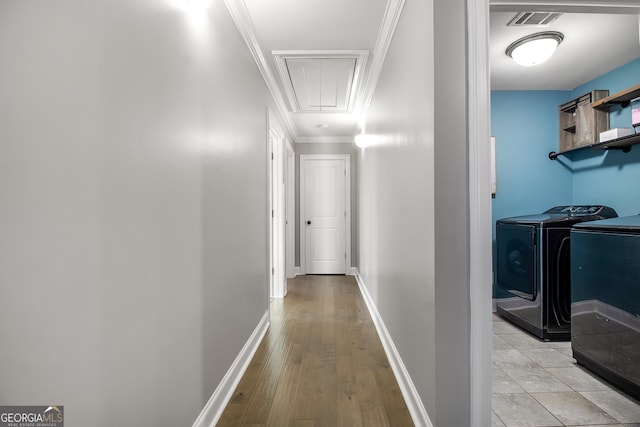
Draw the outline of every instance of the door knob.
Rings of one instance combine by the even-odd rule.
[[[307,223],[307,225],[311,225],[311,221],[309,220],[305,223]]]

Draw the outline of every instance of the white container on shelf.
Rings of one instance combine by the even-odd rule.
[[[599,142],[604,142],[633,134],[634,132],[632,128],[614,128],[606,131],[600,132],[599,137]]]

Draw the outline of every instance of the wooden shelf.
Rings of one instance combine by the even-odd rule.
[[[603,142],[594,142],[600,132],[609,128],[609,109],[616,104],[626,108],[634,98],[640,98],[640,84],[639,84],[609,96],[608,91],[600,90],[592,92],[560,106],[559,122],[561,131],[559,137],[559,152],[549,152],[549,159],[554,160],[560,155],[564,155],[587,149],[602,150],[618,149],[626,153],[630,151],[632,146],[640,143],[640,134],[634,134]],[[595,123],[595,128],[589,134],[589,138],[576,139],[575,134],[581,133],[581,125],[584,130],[584,124],[579,119],[584,121],[585,117],[580,116],[580,108],[585,108],[584,103],[589,101],[589,96],[593,102],[587,104],[592,111],[597,110],[599,115],[605,114],[606,116],[599,116]],[[594,125],[593,120],[590,115],[588,129]]]
[[[589,146],[597,142],[599,133],[609,128],[609,111],[596,110],[591,107],[592,103],[609,96],[609,90],[592,90],[592,91],[565,103],[559,106],[558,113],[558,123],[559,127],[558,144],[558,150],[562,152],[573,150],[585,146]]]
[[[591,104],[592,108],[600,110],[608,110],[611,106],[616,105],[622,105],[622,107],[627,107],[632,99],[640,97],[640,84],[629,88],[619,92],[596,101]]]
[[[619,149],[626,153],[630,151],[632,146],[640,143],[640,134],[634,134],[607,141],[583,146],[559,152],[550,152],[548,156],[552,160],[556,160],[558,156],[568,154],[587,149],[602,150],[606,150]]]
[[[640,144],[640,134],[633,134],[629,135],[615,139],[595,144],[592,148],[600,150],[620,149],[624,152],[629,152],[632,145]]]

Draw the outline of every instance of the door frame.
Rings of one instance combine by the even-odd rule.
[[[514,12],[519,11],[555,10],[562,12],[585,13],[640,13],[640,8],[628,1],[614,1],[607,3],[595,0],[583,0],[573,3],[564,2],[560,7],[555,0],[540,0],[535,2],[524,0],[466,0],[467,12],[467,70],[468,96],[469,182],[470,244],[470,304],[471,400],[471,427],[490,425],[491,419],[491,361],[492,307],[492,236],[491,201],[487,199],[487,188],[490,182],[490,148],[488,143],[490,136],[490,92],[489,71],[490,67],[489,44],[489,10]]]
[[[304,185],[306,173],[306,162],[309,160],[345,160],[345,208],[346,212],[345,225],[345,250],[346,254],[345,261],[345,275],[350,275],[352,270],[351,261],[351,154],[300,154],[300,184],[299,188],[300,212],[299,220],[300,228],[300,268],[302,274],[306,274],[306,235],[303,226],[306,215],[305,207],[306,197],[306,193]]]
[[[269,293],[270,298],[282,298],[286,295],[285,260],[285,217],[284,182],[285,178],[283,166],[285,133],[271,110],[268,110],[267,149],[268,175],[268,208],[267,213],[268,225]]]
[[[289,139],[286,139],[285,148],[285,162],[284,166],[285,170],[285,237],[285,275],[286,279],[295,278],[295,243],[296,239],[295,216],[295,152]]]
[[[471,427],[479,427],[490,425],[492,405],[491,399],[492,329],[492,285],[493,281],[492,266],[492,209],[490,191],[491,174],[490,169],[490,117],[489,8],[490,0],[466,0],[467,40],[467,115],[468,154],[469,252],[469,297],[471,302],[469,317],[470,385],[470,413]]]

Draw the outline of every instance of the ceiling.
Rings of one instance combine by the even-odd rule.
[[[529,26],[515,27],[506,25],[516,14],[515,12],[491,12],[490,17],[490,44],[491,86],[492,90],[572,90],[578,86],[640,57],[640,36],[639,19],[637,15],[564,13],[547,26]],[[543,31],[558,31],[564,34],[564,39],[552,57],[546,62],[537,66],[525,67],[518,65],[505,54],[506,48],[513,42],[524,36]]]
[[[353,142],[353,136],[360,132],[359,119],[371,98],[404,0],[229,0],[230,10],[274,96],[278,109],[285,117],[286,125],[295,142]],[[570,90],[611,70],[640,57],[640,27],[638,15],[640,8],[636,0],[563,1],[541,0],[534,3],[526,0],[491,0],[490,37],[491,90]],[[564,39],[554,56],[544,64],[531,67],[520,67],[503,53],[509,44],[525,35],[541,31],[558,31],[564,33]],[[510,27],[506,25],[518,11],[534,11],[545,10],[566,12],[548,26]],[[327,61],[339,58],[343,67],[345,51],[367,52],[358,77],[343,71],[328,71]],[[319,61],[287,68],[285,57],[290,54],[315,57]],[[319,102],[327,107],[339,102],[348,109],[313,107]],[[344,91],[349,78],[356,83],[356,88]],[[289,80],[298,85],[297,89],[288,88]],[[346,80],[335,80],[342,75]]]
[[[277,86],[278,95],[283,101],[296,142],[352,142],[355,134],[359,133],[358,120],[367,96],[372,93],[373,79],[372,70],[376,70],[376,56],[383,47],[384,37],[379,43],[379,36],[386,21],[392,19],[394,14],[384,15],[389,2],[391,10],[398,1],[376,0],[306,0],[302,1],[282,0],[244,0],[267,65],[274,77],[272,83]],[[358,85],[352,99],[350,111],[298,112],[292,105],[274,55],[285,51],[303,52],[310,55],[321,50],[326,56],[339,55],[345,51],[368,51],[368,57],[357,81]]]

